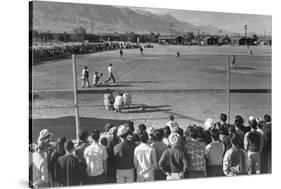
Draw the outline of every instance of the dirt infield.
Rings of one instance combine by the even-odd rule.
[[[114,91],[131,91],[133,98],[134,108],[126,110],[122,114],[104,110],[102,93],[95,93],[96,88],[85,89],[79,94],[80,104],[80,114],[86,121],[81,123],[81,128],[103,127],[103,124],[107,121],[118,124],[126,120],[133,120],[135,124],[144,123],[158,127],[163,126],[169,115],[173,114],[183,127],[191,123],[201,124],[208,116],[217,120],[219,113],[226,111],[226,95],[224,91],[226,87],[226,60],[227,54],[236,54],[238,64],[238,68],[231,70],[231,89],[253,89],[258,90],[271,89],[271,49],[267,47],[250,47],[254,52],[254,56],[249,56],[247,47],[200,47],[178,46],[157,46],[152,49],[144,49],[144,56],[141,56],[138,49],[124,50],[125,59],[121,60],[117,51],[105,52],[81,56],[77,60],[79,73],[77,74],[80,88],[80,72],[85,64],[89,67],[91,77],[93,71],[105,72],[103,80],[107,77],[106,69],[109,63],[113,64],[113,72],[116,76],[118,81],[116,85],[109,84],[103,87],[99,87],[98,90],[104,90],[108,88]],[[46,62],[32,68],[32,90],[36,91],[36,97],[32,104],[33,133],[34,137],[38,135],[39,129],[48,127],[52,131],[61,133],[62,128],[67,128],[68,137],[75,137],[74,119],[68,118],[74,115],[72,107],[73,103],[72,84],[72,70],[71,59]],[[245,118],[250,115],[261,116],[266,113],[271,114],[271,93],[246,93],[231,93],[231,117],[240,114]],[[63,127],[60,118],[68,116],[67,127]],[[176,60],[176,50],[181,51],[181,60]],[[138,109],[139,105],[147,107],[144,112]],[[177,93],[173,91],[183,91]]]

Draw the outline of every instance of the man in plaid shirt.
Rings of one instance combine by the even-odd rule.
[[[184,176],[187,178],[192,178],[205,177],[206,175],[206,147],[205,143],[195,140],[201,136],[198,136],[197,128],[193,128],[195,127],[191,128],[189,133],[191,140],[190,140],[185,144],[184,149],[187,157],[188,163],[188,170],[186,175]]]

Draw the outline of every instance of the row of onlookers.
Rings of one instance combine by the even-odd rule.
[[[271,173],[271,116],[265,115],[263,119],[250,116],[248,120],[248,125],[244,125],[244,120],[240,115],[236,116],[233,123],[227,125],[227,116],[221,113],[219,122],[214,122],[210,119],[207,119],[203,126],[190,125],[184,131],[179,125],[174,116],[170,116],[170,119],[163,128],[155,128],[141,124],[135,129],[134,123],[130,121],[118,127],[110,124],[105,124],[105,132],[101,133],[97,128],[89,133],[86,131],[80,132],[79,141],[74,144],[72,140],[67,140],[64,136],[58,137],[55,147],[50,143],[52,135],[49,131],[45,129],[40,132],[37,143],[31,146],[30,183],[31,187],[58,186],[66,186],[92,184],[141,182],[159,180],[221,176],[228,176],[267,173]]]

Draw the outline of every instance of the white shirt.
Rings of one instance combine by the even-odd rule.
[[[123,102],[123,97],[119,95],[118,94],[115,98],[114,105],[119,106],[121,106]]]
[[[166,123],[166,126],[169,126],[172,132],[176,127],[180,127],[179,126],[178,122],[174,121],[170,121]]]
[[[111,74],[112,72],[112,66],[108,66],[108,73]]]
[[[134,164],[137,170],[137,175],[146,178],[151,177],[151,174],[153,174],[154,169],[157,168],[157,164],[156,153],[155,149],[149,145],[144,143],[142,143],[136,147],[134,153]]]
[[[84,155],[87,165],[87,172],[89,176],[97,176],[103,174],[105,170],[104,169],[103,162],[107,160],[108,156],[106,149],[101,145],[95,142],[94,142],[84,150]]]

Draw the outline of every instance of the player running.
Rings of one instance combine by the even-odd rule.
[[[102,73],[99,75],[97,71],[95,71],[93,77],[93,84],[94,86],[98,86],[102,85],[102,84],[100,80],[103,75],[103,73]]]
[[[112,72],[112,65],[111,63],[108,67],[108,71],[109,77],[105,82],[106,83],[111,80],[113,80],[113,83],[116,83],[116,81],[114,76]]]
[[[123,53],[124,55],[122,48],[120,48],[120,57],[122,60],[123,57]]]

